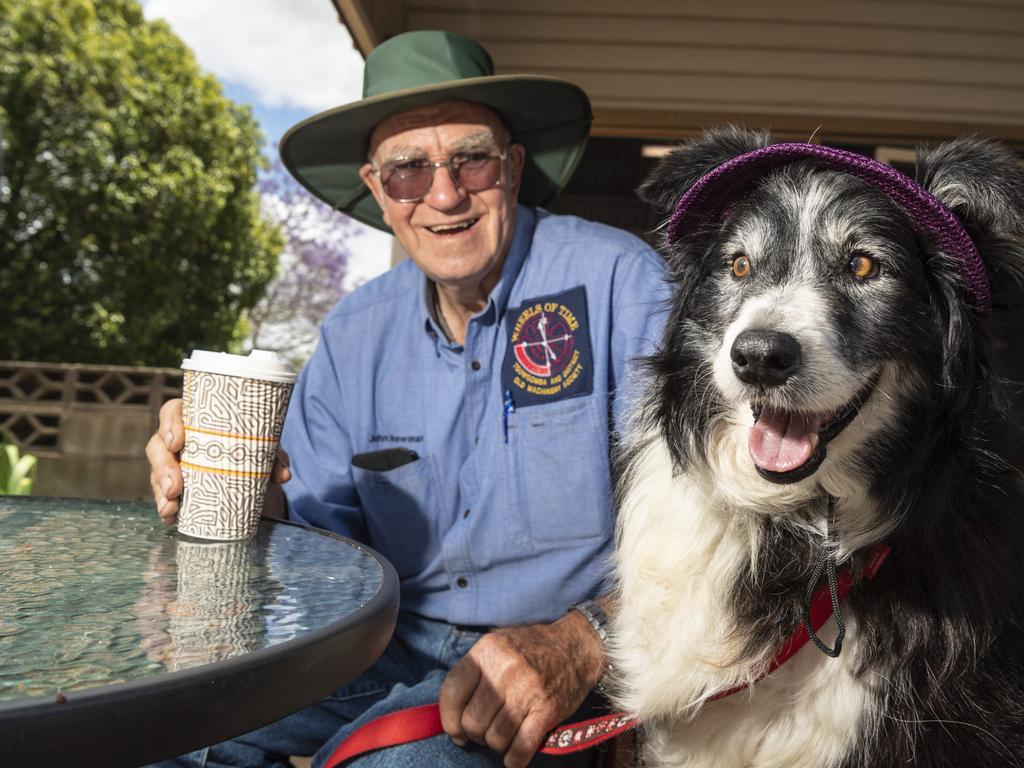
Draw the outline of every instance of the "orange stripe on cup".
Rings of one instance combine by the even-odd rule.
[[[240,470],[230,470],[203,466],[184,461],[180,461],[180,466],[198,471],[225,475],[255,478],[266,478],[270,476],[270,472],[252,472]]]
[[[272,442],[278,442],[277,438],[264,436],[238,434],[196,427],[190,426],[184,426],[185,432],[195,432],[209,435],[255,441]]]

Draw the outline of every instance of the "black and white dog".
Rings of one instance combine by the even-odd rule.
[[[988,140],[963,139],[918,153],[918,183],[868,158],[814,145],[770,144],[767,135],[729,129],[710,133],[668,155],[642,186],[641,196],[668,216],[662,248],[674,283],[673,305],[660,351],[649,362],[646,396],[619,456],[616,568],[619,603],[612,641],[612,667],[620,681],[619,704],[641,717],[645,766],[785,767],[1024,766],[1024,487],[1019,474],[987,448],[982,420],[999,382],[987,349],[992,290],[1024,272],[1024,170],[1010,151]],[[837,613],[813,637],[827,653],[846,640],[835,659],[810,643],[768,675],[781,648],[801,631],[813,588],[839,603],[837,586],[848,568],[853,585]],[[872,579],[864,575],[865,561],[883,541],[890,555]]]

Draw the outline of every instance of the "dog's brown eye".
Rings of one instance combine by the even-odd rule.
[[[877,275],[879,268],[878,260],[873,256],[867,253],[861,252],[854,252],[848,263],[849,270],[853,276],[859,279],[868,279]]]
[[[731,269],[734,276],[738,278],[746,278],[750,273],[751,267],[749,258],[743,254],[738,254],[731,260]]]

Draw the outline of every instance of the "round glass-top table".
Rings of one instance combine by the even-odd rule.
[[[161,525],[150,504],[0,495],[0,765],[136,766],[211,744],[269,723],[315,702],[364,671],[383,651],[394,627],[398,605],[398,580],[390,564],[371,549],[330,533],[282,521],[262,520],[255,538],[239,542],[208,542],[187,538]]]

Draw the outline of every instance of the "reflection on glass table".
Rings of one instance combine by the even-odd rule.
[[[373,551],[338,536],[279,521],[262,520],[255,539],[236,542],[206,542],[188,538],[160,525],[151,507],[145,504],[0,496],[0,765],[16,760],[48,763],[42,754],[55,740],[67,746],[52,749],[52,760],[67,766],[69,755],[99,754],[110,765],[110,748],[117,752],[117,764],[132,765],[174,754],[241,733],[308,705],[363,671],[384,650],[397,610],[397,580],[390,565]]]

